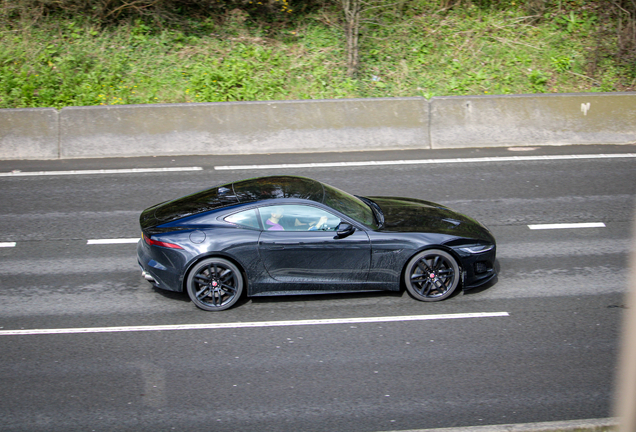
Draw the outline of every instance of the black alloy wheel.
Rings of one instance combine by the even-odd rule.
[[[459,284],[460,276],[460,269],[456,260],[447,252],[440,250],[433,249],[420,252],[413,257],[407,265],[404,275],[404,282],[409,293],[416,299],[429,302],[442,300],[450,296],[455,290]]]
[[[208,258],[195,265],[189,273],[186,284],[187,292],[190,298],[195,305],[200,308],[207,311],[219,311],[227,309],[234,305],[240,297],[243,290],[244,283],[242,274],[236,265],[226,259],[220,258]]]

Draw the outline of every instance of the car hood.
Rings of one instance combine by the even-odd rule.
[[[444,234],[455,236],[472,238],[489,242],[495,243],[494,238],[488,229],[475,220],[439,204],[427,201],[408,198],[378,197],[368,197],[380,207],[384,215],[384,224],[380,231],[407,232],[428,232]]]

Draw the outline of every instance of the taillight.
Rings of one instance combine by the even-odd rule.
[[[151,245],[157,246],[175,249],[183,249],[182,247],[176,244],[161,241],[155,240],[152,239],[151,236],[148,236],[143,233],[142,232],[142,237],[147,244],[153,246]]]

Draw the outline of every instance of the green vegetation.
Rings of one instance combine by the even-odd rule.
[[[110,3],[106,0],[81,2],[22,0],[26,8],[18,9],[19,0],[0,0],[0,108],[49,107],[131,104],[414,96],[629,91],[636,89],[636,47],[625,43],[625,31],[636,17],[615,14],[608,6],[611,0],[545,0],[539,16],[530,16],[528,6],[533,0],[428,0],[378,1],[363,13],[360,27],[359,66],[355,75],[348,74],[344,16],[340,2],[317,3],[271,0],[263,10],[249,2],[221,4],[210,2],[206,10],[201,0],[193,7],[169,14],[153,9],[92,9],[93,15],[70,6]]]

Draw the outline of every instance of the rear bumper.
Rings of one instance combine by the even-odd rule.
[[[185,260],[179,253],[172,250],[165,250],[159,247],[147,245],[144,241],[139,241],[137,248],[138,263],[142,272],[142,276],[156,287],[166,290],[182,292],[182,279],[181,270],[183,266],[177,268],[171,265],[172,262],[181,263]]]

